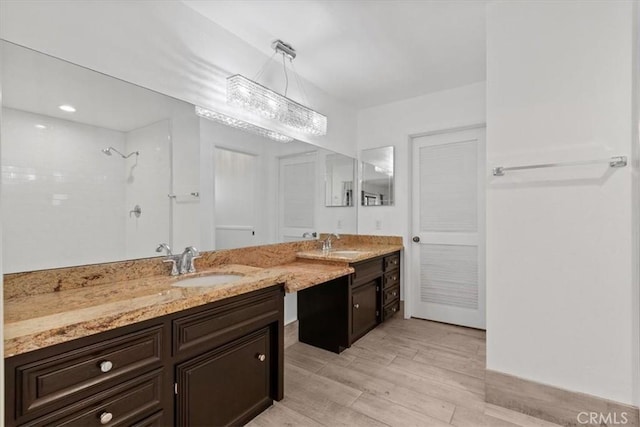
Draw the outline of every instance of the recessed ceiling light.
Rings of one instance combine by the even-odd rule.
[[[76,112],[76,110],[73,106],[65,104],[64,105],[60,105],[59,108],[60,109],[63,111],[72,113],[75,112]]]
[[[47,127],[47,126],[40,124],[36,124],[35,127],[39,129],[46,129]]]

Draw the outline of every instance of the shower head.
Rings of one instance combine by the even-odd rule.
[[[105,155],[111,156],[113,151],[114,152],[118,153],[122,158],[126,159],[134,155],[138,156],[139,152],[138,151],[132,152],[127,155],[125,155],[120,152],[116,149],[112,147],[108,147],[101,150]]]

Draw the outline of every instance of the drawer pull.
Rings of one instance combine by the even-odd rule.
[[[264,362],[266,359],[266,355],[264,354],[259,354],[258,353],[257,358],[260,362]]]
[[[393,307],[392,310],[394,313],[397,311],[396,307]]]
[[[392,296],[396,297],[397,296],[397,292],[394,291],[392,294]]]
[[[100,368],[101,372],[106,373],[110,371],[113,367],[113,363],[111,361],[107,360],[100,362]]]
[[[394,275],[392,279],[392,280],[396,281],[394,280],[397,280],[397,276]]]
[[[104,413],[100,414],[99,419],[101,424],[104,425],[108,424],[113,418],[113,414],[109,412],[102,412]]]
[[[357,309],[359,309],[360,305],[359,307],[359,304],[354,304],[354,308]]]

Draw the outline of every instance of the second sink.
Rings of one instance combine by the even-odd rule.
[[[338,251],[333,251],[329,252],[329,256],[343,257],[348,258],[354,258],[359,256],[363,254],[364,253],[363,251],[353,250],[336,250]]]
[[[172,286],[181,287],[212,287],[230,283],[234,282],[242,278],[242,275],[232,274],[211,274],[211,275],[189,278],[183,279],[176,282],[172,284]]]

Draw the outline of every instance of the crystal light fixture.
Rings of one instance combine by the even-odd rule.
[[[198,116],[239,129],[280,142],[287,143],[293,141],[294,138],[288,136],[262,127],[254,125],[245,121],[231,117],[227,115],[210,110],[195,105],[195,111]]]
[[[288,80],[285,57],[289,58],[292,66],[296,54],[294,49],[289,45],[277,39],[273,44],[274,52],[282,54],[286,82],[285,93],[281,95],[262,85],[239,74],[234,75],[227,78],[227,102],[240,107],[264,117],[277,120],[288,127],[300,132],[317,136],[326,135],[327,125],[327,117],[287,97]],[[297,81],[304,96],[301,84]]]

